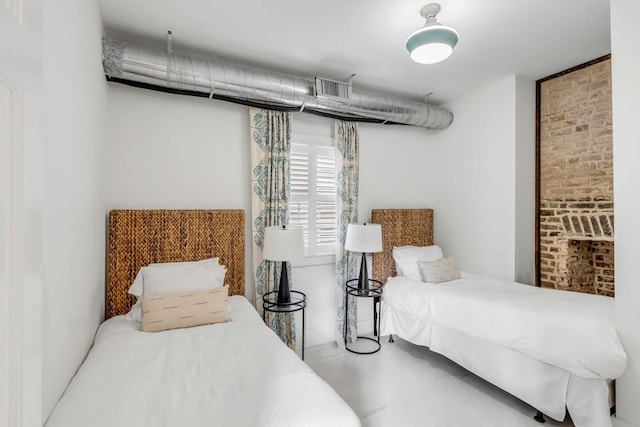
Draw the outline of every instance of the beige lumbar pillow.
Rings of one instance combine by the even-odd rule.
[[[230,317],[227,305],[228,286],[215,288],[171,293],[144,295],[142,301],[142,330],[148,332],[156,332],[171,329],[182,328],[229,321]]]
[[[459,279],[461,276],[460,272],[457,267],[453,258],[449,257],[450,258],[445,258],[435,261],[419,261],[418,265],[423,282],[437,283]]]

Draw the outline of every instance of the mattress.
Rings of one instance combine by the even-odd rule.
[[[251,304],[242,295],[228,298],[232,322],[152,333],[139,331],[139,323],[118,315],[106,321],[99,328],[92,349],[48,419],[46,427],[127,426],[266,426],[361,426],[358,417],[337,393],[319,377],[265,325]]]
[[[565,291],[538,288],[531,286],[464,272],[462,278],[438,284],[420,282],[403,277],[390,278],[384,288],[384,301],[404,311],[485,342],[512,349],[535,359],[568,371],[583,378],[602,379],[616,379],[626,368],[627,358],[614,326],[614,300],[608,297]]]

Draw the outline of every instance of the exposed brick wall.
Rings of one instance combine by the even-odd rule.
[[[540,127],[541,146],[540,159],[541,200],[588,197],[603,197],[613,200],[613,160],[610,59],[544,82],[541,85]]]
[[[540,277],[542,286],[608,295],[614,295],[613,254],[614,219],[613,214],[613,161],[610,60],[606,60],[540,83]]]

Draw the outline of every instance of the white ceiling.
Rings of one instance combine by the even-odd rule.
[[[99,0],[107,36],[131,43],[166,49],[166,30],[173,31],[173,48],[175,52],[263,68],[309,78],[316,76],[345,81],[354,72],[353,88],[394,94],[421,101],[427,93],[433,92],[429,102],[443,103],[509,75],[522,75],[535,80],[610,53],[609,0],[439,0],[442,8],[437,20],[459,31],[460,40],[451,57],[440,64],[424,65],[413,63],[404,45],[407,36],[425,23],[419,11],[429,0],[235,0]]]

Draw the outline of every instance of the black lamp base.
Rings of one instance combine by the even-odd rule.
[[[362,258],[359,276],[358,281],[358,289],[364,290],[368,290],[369,288],[369,279],[367,267],[366,257],[366,253],[362,253]]]
[[[281,268],[281,272],[278,291],[277,305],[286,305],[291,303],[290,295],[290,291],[287,270],[286,261],[282,261]]]

